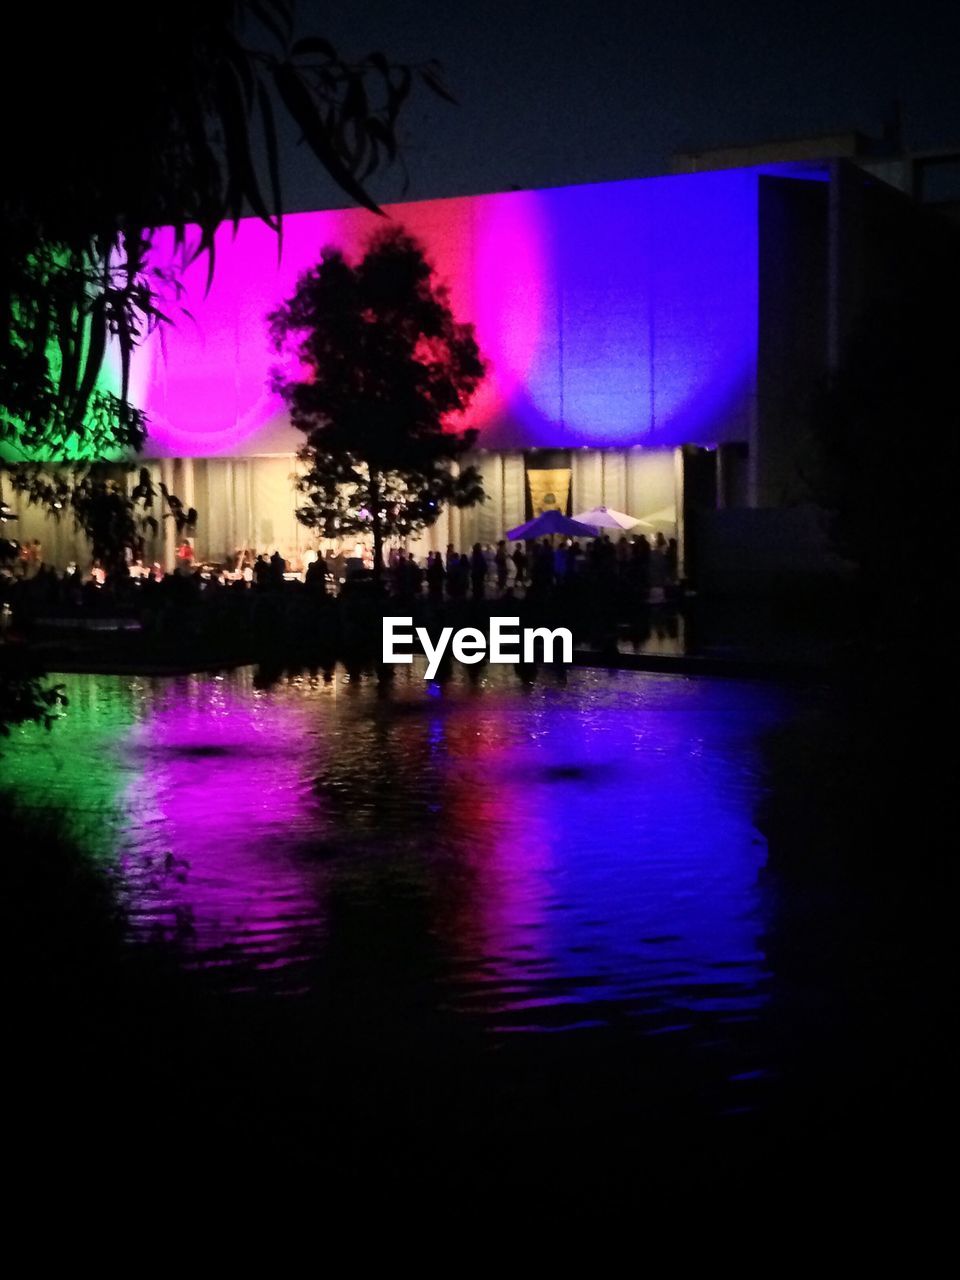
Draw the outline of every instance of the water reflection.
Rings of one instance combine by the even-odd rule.
[[[685,1033],[708,1044],[725,1024],[750,1022],[766,996],[762,901],[758,878],[766,850],[751,821],[758,797],[757,736],[783,712],[783,696],[760,684],[576,670],[563,688],[546,681],[525,688],[508,669],[487,669],[479,682],[455,677],[441,689],[403,671],[384,698],[373,681],[300,679],[257,690],[251,672],[163,681],[106,677],[69,677],[69,715],[51,736],[24,729],[1,766],[4,780],[22,779],[80,818],[92,856],[112,861],[136,941],[163,939],[176,945],[185,963],[231,989],[309,993],[350,936],[351,965],[398,930],[391,961],[433,985],[431,998],[496,1034],[630,1024],[643,1034]]]

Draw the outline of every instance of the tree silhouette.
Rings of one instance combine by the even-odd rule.
[[[94,461],[77,463],[68,471],[61,469],[48,470],[41,464],[27,464],[15,469],[12,486],[30,503],[43,506],[55,516],[70,515],[89,540],[94,558],[105,570],[116,571],[125,565],[127,551],[136,552],[147,536],[156,537],[164,521],[171,521],[179,534],[195,528],[198,517],[195,508],[188,508],[161,482],[155,484],[147,468],[140,468],[135,484],[129,484],[127,477],[134,465],[119,466]]]
[[[4,44],[6,84],[16,86],[16,127],[5,132],[0,200],[0,466],[32,501],[46,502],[46,489],[23,464],[121,459],[142,449],[148,424],[127,397],[133,349],[178,307],[181,265],[204,254],[213,278],[217,228],[252,213],[282,232],[279,144],[281,122],[292,122],[315,161],[352,200],[378,211],[364,184],[377,169],[401,156],[397,119],[416,79],[447,99],[438,64],[396,65],[378,51],[350,61],[320,35],[294,36],[295,0],[215,0],[200,6],[175,0],[139,12],[135,41],[129,23],[129,5],[103,0],[94,9],[67,5],[54,22],[37,6],[17,13],[17,33]],[[152,253],[159,228],[172,230],[180,264],[158,266]],[[108,350],[118,356],[117,386],[102,377]],[[85,508],[82,497],[71,509],[79,518]]]
[[[133,45],[128,5],[102,0],[95,11],[68,5],[53,23],[41,9],[23,9],[4,47],[6,80],[18,83],[17,127],[4,131],[4,182],[0,194],[0,442],[16,461],[21,447],[34,457],[92,457],[85,445],[109,409],[119,449],[141,445],[145,424],[127,402],[129,359],[142,336],[163,321],[177,290],[177,271],[160,270],[151,258],[157,228],[170,228],[185,260],[205,254],[212,277],[216,229],[249,213],[282,230],[283,199],[279,161],[279,119],[292,120],[315,161],[352,200],[378,212],[364,184],[373,172],[399,155],[397,121],[416,75],[434,92],[449,98],[435,62],[415,67],[390,63],[380,51],[349,61],[321,36],[293,37],[294,0],[215,0],[204,6],[176,0],[141,12]],[[119,355],[120,387],[107,393],[97,385],[109,344]]]
[[[297,512],[299,520],[330,535],[370,531],[373,537],[375,576],[380,579],[384,539],[414,533],[434,523],[446,505],[470,506],[484,498],[477,468],[454,465],[476,441],[476,430],[453,431],[450,425],[467,407],[485,372],[471,324],[460,323],[453,317],[446,288],[438,283],[420,245],[400,228],[392,228],[374,236],[361,260],[352,265],[338,249],[326,248],[318,265],[302,275],[292,296],[268,318],[276,351],[289,354],[291,368],[274,370],[272,384],[288,404],[293,422],[307,437],[299,456],[309,468],[298,484],[311,503]]]
[[[320,35],[294,36],[295,0],[215,0],[199,5],[176,0],[138,10],[134,28],[129,3],[101,0],[96,6],[63,6],[54,17],[40,6],[21,6],[0,48],[10,127],[4,131],[0,221],[0,472],[24,498],[58,514],[69,511],[107,559],[119,559],[123,542],[162,513],[182,527],[194,516],[144,473],[128,492],[129,457],[142,449],[148,423],[127,397],[133,349],[179,305],[179,266],[159,267],[153,253],[157,229],[171,227],[183,264],[205,254],[212,279],[216,230],[251,213],[283,232],[279,153],[282,126],[293,124],[314,161],[352,200],[378,211],[365,185],[375,171],[403,156],[397,122],[416,80],[448,100],[438,64],[396,65],[378,50],[351,61]],[[25,715],[36,685],[12,676],[6,658],[0,673],[0,722]],[[120,357],[117,386],[102,377],[109,349]]]

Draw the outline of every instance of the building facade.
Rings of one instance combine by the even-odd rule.
[[[546,489],[570,514],[602,503],[642,519],[641,529],[678,536],[688,562],[695,559],[693,527],[703,510],[780,509],[796,499],[797,457],[812,388],[837,355],[860,300],[860,235],[865,187],[879,184],[842,161],[797,161],[619,182],[387,206],[386,216],[422,242],[459,320],[473,323],[489,374],[458,427],[475,427],[487,501],[474,509],[448,512],[418,540],[419,549],[492,542],[536,512]],[[198,559],[228,565],[244,547],[297,560],[317,539],[296,518],[297,434],[268,383],[273,362],[266,319],[329,244],[357,257],[384,220],[360,209],[287,215],[280,255],[276,234],[255,218],[218,232],[214,281],[208,291],[205,260],[188,267],[173,324],[147,339],[134,358],[130,396],[149,419],[148,467],[200,515],[194,542]],[[29,510],[21,512],[20,537],[40,537],[50,560],[82,557],[73,531]],[[171,531],[147,552],[172,565]]]

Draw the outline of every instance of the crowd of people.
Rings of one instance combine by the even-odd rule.
[[[430,551],[423,562],[401,549],[391,550],[388,560],[389,579],[394,595],[418,595],[425,587],[428,595],[453,599],[497,597],[508,591],[540,594],[558,586],[585,579],[621,585],[640,592],[663,591],[677,583],[678,565],[677,542],[658,533],[652,543],[643,535],[629,539],[624,535],[615,542],[605,534],[583,545],[576,539],[566,539],[556,545],[548,538],[528,545],[516,543],[511,551],[504,539],[492,547],[476,543],[469,553],[459,553],[449,544],[445,553]]]
[[[245,614],[258,601],[322,603],[368,590],[373,573],[364,557],[307,552],[297,570],[279,553],[244,553],[228,567],[198,563],[192,545],[186,540],[178,547],[174,572],[130,558],[110,571],[95,563],[86,573],[76,564],[63,571],[45,563],[39,542],[19,548],[0,565],[0,605],[4,628],[63,616],[136,616],[148,623],[184,615],[193,608],[231,601]],[[574,615],[598,612],[627,614],[637,606],[669,597],[678,585],[677,542],[658,533],[654,538],[603,535],[583,543],[573,540],[487,545],[477,543],[466,553],[453,547],[419,556],[398,546],[389,550],[383,568],[383,589],[406,606],[448,610],[481,602],[516,601],[532,606],[554,601]]]

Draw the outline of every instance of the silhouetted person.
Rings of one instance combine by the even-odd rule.
[[[431,552],[428,556],[426,575],[429,595],[434,598],[441,598],[443,594],[444,584],[446,577],[446,573],[440,552]]]
[[[630,546],[627,538],[624,534],[618,540],[615,551],[617,566],[617,571],[621,579],[625,578],[630,556]]]
[[[561,544],[554,550],[553,565],[554,579],[560,583],[566,578],[567,564],[567,545]]]
[[[564,575],[567,581],[572,581],[576,574],[581,550],[578,541],[572,541],[565,549],[565,554]]]
[[[470,572],[470,563],[466,555],[458,555],[448,571],[448,594],[455,599],[463,599],[466,595]]]
[[[502,595],[507,583],[508,571],[508,560],[505,540],[500,539],[497,544],[495,555],[496,578],[497,590]]]
[[[662,533],[658,533],[650,556],[649,571],[649,581],[651,589],[661,593],[666,583],[667,573],[667,560],[666,555],[667,545]]]
[[[668,581],[672,583],[676,583],[678,579],[678,543],[676,538],[672,537],[668,541],[666,553],[666,564]]]
[[[538,590],[546,590],[552,585],[554,573],[554,555],[549,539],[545,538],[542,543],[538,544],[534,551],[532,570],[532,586]]]
[[[414,555],[410,554],[407,559],[406,574],[406,582],[407,594],[414,596],[418,596],[421,590],[423,579],[423,569],[418,565]]]
[[[38,573],[43,563],[43,556],[41,543],[37,538],[31,542],[26,544],[25,548],[24,557],[26,565],[26,576],[33,577]]]
[[[319,557],[308,565],[305,576],[305,586],[313,596],[326,595],[326,565],[324,559]]]
[[[526,583],[527,579],[527,556],[522,544],[518,544],[513,553],[512,557],[515,569],[515,585],[522,585]]]
[[[487,561],[480,543],[475,543],[472,552],[470,564],[470,573],[473,596],[477,599],[482,599],[484,595],[484,588],[487,572]]]
[[[645,536],[641,535],[633,539],[631,547],[631,553],[628,571],[628,581],[631,589],[641,594],[645,594],[649,584],[649,568],[650,546]]]
[[[406,575],[407,571],[405,551],[398,549],[390,552],[389,569],[393,594],[398,595],[406,594],[407,582]]]

